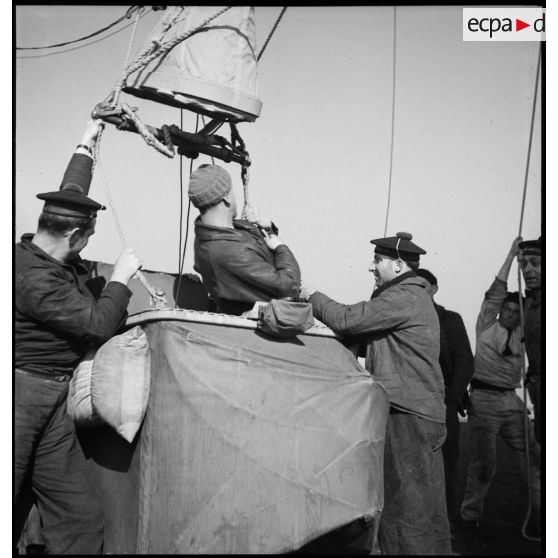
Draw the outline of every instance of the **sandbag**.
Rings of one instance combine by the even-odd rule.
[[[74,422],[81,427],[89,427],[96,426],[102,423],[100,418],[93,409],[91,399],[91,381],[93,362],[97,350],[90,350],[76,368],[70,381],[67,400],[67,412]]]
[[[258,329],[272,337],[283,338],[291,338],[303,333],[313,326],[314,322],[311,304],[304,302],[298,302],[282,299],[273,299],[264,307],[260,308],[259,315]]]
[[[112,338],[99,348],[93,362],[91,378],[91,399],[93,412],[104,422],[110,424],[127,442],[132,442],[140,426],[146,411],[149,393],[150,375],[150,353],[147,338],[141,326],[136,327],[122,334]]]

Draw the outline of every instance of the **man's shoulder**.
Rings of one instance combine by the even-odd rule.
[[[43,269],[53,264],[46,260],[38,250],[34,250],[32,244],[28,242],[20,242],[15,245],[15,269],[17,274],[28,269],[35,268]]]
[[[440,318],[448,321],[455,322],[462,322],[462,317],[457,311],[450,310],[443,306],[435,303],[435,307],[438,314]]]

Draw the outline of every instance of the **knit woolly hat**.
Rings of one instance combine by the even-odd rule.
[[[225,169],[216,165],[205,164],[200,166],[197,170],[192,173],[189,184],[188,193],[190,199],[194,206],[201,210],[216,204],[220,201],[230,192],[232,185],[231,177]]]

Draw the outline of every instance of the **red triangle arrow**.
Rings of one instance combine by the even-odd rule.
[[[516,31],[519,31],[524,29],[531,26],[529,25],[531,24],[526,23],[523,21],[519,19],[516,19]]]

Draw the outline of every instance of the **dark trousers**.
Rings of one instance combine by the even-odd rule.
[[[389,416],[387,425],[384,462],[384,504],[379,529],[379,546],[383,555],[442,555],[451,554],[450,532],[446,508],[444,470],[441,448],[445,438],[445,425],[432,422],[411,414],[392,412]]]
[[[533,405],[534,415],[534,432],[536,441],[541,444],[541,395],[541,390],[542,376],[533,376],[532,380],[527,386],[530,399]]]
[[[450,524],[457,522],[459,517],[458,511],[457,492],[458,469],[459,457],[459,447],[460,425],[456,406],[446,405],[446,428],[447,432],[446,439],[442,447],[444,466],[446,498],[448,517]]]
[[[93,493],[88,476],[86,461],[76,436],[73,423],[66,412],[68,381],[40,378],[16,369],[14,381],[15,391],[14,444],[14,486],[13,543],[15,548],[32,502],[36,501],[41,519],[43,536],[47,552],[51,554],[101,554],[103,540],[102,517],[99,504]]]

